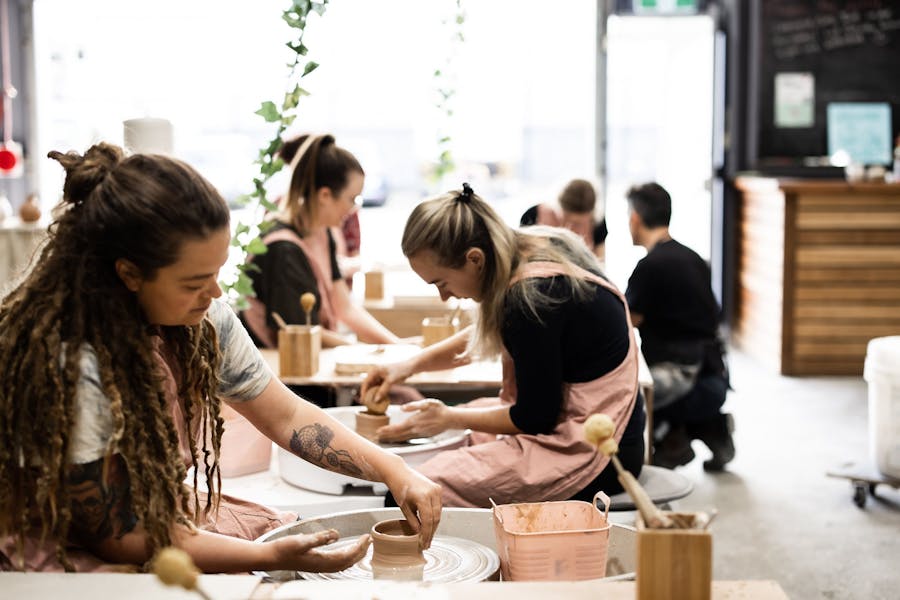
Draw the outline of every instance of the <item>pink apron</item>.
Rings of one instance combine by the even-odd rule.
[[[277,241],[288,241],[298,246],[308,259],[317,283],[319,294],[319,304],[318,308],[319,322],[324,328],[333,330],[336,325],[333,306],[333,282],[331,278],[331,260],[327,232],[324,230],[305,239],[300,237],[291,228],[282,228],[263,237],[263,241],[267,246]],[[277,331],[268,326],[266,319],[266,306],[255,297],[249,297],[249,309],[243,312],[245,323],[259,341],[269,348],[277,348]]]
[[[594,249],[595,245],[593,235],[593,227],[584,225],[580,223],[564,225],[563,219],[558,212],[553,206],[541,203],[537,205],[537,211],[536,224],[557,227],[567,227],[575,233],[583,238],[585,242],[590,249]]]
[[[195,522],[200,529],[249,540],[254,540],[269,530],[296,521],[298,517],[295,513],[276,511],[254,503],[222,495],[217,513],[211,510],[208,515],[201,514],[207,498],[205,492],[197,492],[201,513],[195,516]],[[165,352],[161,350],[159,338],[154,337],[155,348],[160,367],[165,378],[163,384],[165,393],[178,434],[180,450],[188,466],[190,463],[190,450],[183,415],[183,400],[177,396],[177,367],[174,372],[170,367],[173,363],[165,359]],[[37,536],[26,538],[24,549],[24,566],[26,571],[64,571],[63,567],[56,556],[56,544],[54,540],[41,540]],[[67,548],[67,556],[77,572],[135,572],[139,569],[135,565],[107,563],[86,549],[70,544]],[[14,538],[0,538],[0,571],[18,569],[20,565]],[[189,507],[193,507],[193,502],[189,502]]]
[[[590,484],[608,464],[608,459],[584,440],[583,423],[589,415],[601,412],[611,417],[616,426],[615,439],[620,441],[633,410],[638,390],[638,362],[635,340],[625,299],[613,285],[600,277],[576,267],[581,277],[592,281],[614,293],[626,308],[629,334],[629,348],[625,359],[612,371],[592,381],[565,385],[563,402],[557,425],[550,434],[522,434],[498,436],[493,434],[473,433],[469,446],[443,452],[417,467],[420,472],[442,486],[444,505],[460,507],[490,507],[490,499],[499,504],[503,503],[566,500]],[[499,398],[484,398],[473,401],[467,406],[509,405],[515,403],[516,391],[514,364],[505,350],[502,354],[503,380]],[[565,272],[559,263],[536,262],[523,264],[509,285],[525,277],[550,277]]]

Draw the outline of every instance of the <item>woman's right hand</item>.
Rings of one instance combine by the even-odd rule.
[[[339,533],[334,528],[310,534],[299,534],[287,536],[263,545],[270,547],[272,553],[270,561],[272,570],[291,570],[327,573],[337,572],[348,568],[364,557],[371,542],[370,534],[361,535],[355,543],[338,550],[325,550],[320,547],[339,540]]]
[[[364,400],[369,389],[374,386],[377,390],[371,400],[372,403],[376,404],[381,400],[386,398],[392,385],[401,383],[414,373],[411,364],[407,361],[378,366],[371,369],[361,385],[360,392],[360,398]]]

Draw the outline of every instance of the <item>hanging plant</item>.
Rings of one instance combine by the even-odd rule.
[[[455,0],[455,12],[449,17],[442,20],[443,25],[451,27],[451,35],[447,52],[442,67],[435,70],[433,76],[437,98],[435,105],[439,113],[439,119],[437,145],[438,157],[431,174],[434,181],[439,182],[456,167],[452,156],[451,145],[451,136],[453,112],[453,99],[456,93],[454,58],[458,51],[460,45],[464,42],[463,27],[466,15],[463,9],[461,0]]]
[[[254,206],[251,214],[256,215],[262,211],[275,212],[279,209],[267,196],[266,185],[270,179],[284,168],[284,162],[277,154],[283,143],[282,136],[297,117],[297,109],[300,99],[310,93],[301,86],[301,80],[320,66],[316,62],[307,59],[308,50],[303,41],[309,15],[314,12],[320,16],[324,14],[328,0],[313,1],[309,0],[292,0],[291,6],[282,12],[282,20],[292,29],[292,40],[285,44],[293,53],[293,59],[289,63],[288,88],[280,102],[264,101],[255,113],[269,123],[275,124],[275,132],[267,144],[260,149],[254,164],[258,166],[258,173],[253,179],[253,191],[238,198],[238,203],[244,206]],[[241,249],[243,256],[263,254],[267,249],[260,236],[270,227],[270,223],[246,223],[238,222],[231,244]],[[237,274],[235,280],[221,285],[238,311],[248,306],[247,298],[255,296],[249,272],[259,268],[252,263],[243,261],[237,265]]]

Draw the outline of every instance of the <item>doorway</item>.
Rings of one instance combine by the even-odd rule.
[[[605,213],[610,233],[606,245],[606,265],[609,276],[623,290],[635,265],[646,253],[641,247],[633,247],[628,229],[625,193],[631,185],[655,180],[667,189],[672,197],[673,212],[670,228],[673,236],[709,261],[718,254],[713,224],[714,200],[720,186],[713,176],[720,152],[721,132],[717,105],[723,76],[717,66],[718,40],[714,19],[709,15],[674,16],[670,17],[610,15],[606,22],[606,68],[604,180]]]

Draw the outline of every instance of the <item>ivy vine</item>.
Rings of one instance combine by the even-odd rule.
[[[455,169],[455,162],[452,155],[451,146],[451,129],[453,112],[453,98],[455,94],[455,74],[453,70],[453,60],[458,48],[464,41],[463,26],[465,22],[466,15],[462,5],[462,0],[455,0],[455,11],[450,17],[443,19],[442,24],[451,27],[450,47],[446,54],[443,66],[435,70],[433,74],[437,96],[436,107],[440,113],[441,121],[438,127],[438,137],[437,142],[438,158],[431,175],[436,182],[440,182],[443,177]]]
[[[284,168],[284,162],[277,154],[283,143],[283,134],[297,118],[297,108],[302,97],[310,94],[301,86],[301,80],[318,68],[319,64],[307,58],[308,50],[303,40],[308,18],[313,13],[323,16],[329,0],[292,0],[290,7],[282,11],[282,19],[292,30],[292,39],[285,44],[293,53],[293,60],[289,62],[288,87],[281,102],[264,101],[255,113],[268,122],[276,125],[275,132],[267,144],[260,149],[254,164],[258,166],[258,173],[253,179],[253,191],[238,198],[238,203],[244,206],[252,205],[274,213],[278,208],[275,203],[267,198],[266,185],[270,179]],[[270,227],[271,223],[244,223],[238,222],[231,244],[241,249],[243,256],[263,254],[267,249],[260,236]],[[255,295],[249,273],[259,267],[243,260],[237,266],[237,275],[233,282],[222,284],[223,288],[238,310],[246,308],[248,304],[247,298]],[[257,214],[260,210],[254,210],[252,214]]]

